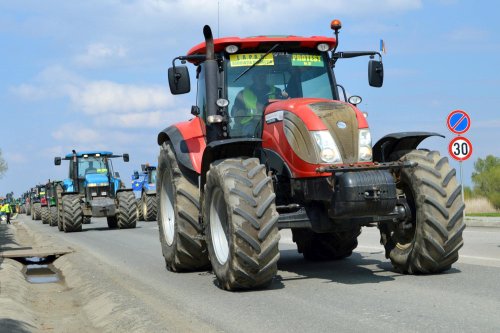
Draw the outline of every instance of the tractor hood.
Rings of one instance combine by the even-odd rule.
[[[105,186],[109,184],[109,182],[108,178],[106,174],[98,173],[94,174],[89,174],[85,175],[85,186]]]
[[[277,101],[268,105],[265,111],[265,121],[263,135],[264,147],[281,150],[289,159],[288,163],[295,163],[298,159],[310,165],[325,164],[349,164],[364,161],[359,158],[366,148],[361,149],[360,142],[363,133],[367,132],[369,137],[368,125],[365,117],[361,111],[351,104],[333,100],[312,98],[299,98]],[[329,160],[328,156],[332,154],[340,156],[336,159]],[[369,151],[371,155],[371,139],[369,139]],[[286,142],[280,138],[286,137]]]

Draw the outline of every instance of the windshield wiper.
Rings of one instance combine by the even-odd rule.
[[[281,44],[277,43],[263,55],[253,64],[248,68],[238,75],[233,82],[236,82],[237,80],[248,72],[261,62],[264,58],[280,45]]]

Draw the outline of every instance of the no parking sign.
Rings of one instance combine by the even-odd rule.
[[[458,136],[452,139],[449,144],[448,149],[449,155],[454,159],[461,162],[468,159],[472,154],[473,149],[471,141],[464,137],[459,135],[466,133],[469,129],[471,124],[471,120],[469,115],[465,111],[461,110],[454,110],[448,115],[447,120],[447,126],[449,130]]]

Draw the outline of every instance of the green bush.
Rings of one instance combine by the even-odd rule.
[[[479,195],[487,197],[496,209],[500,209],[500,158],[489,155],[484,159],[479,158],[474,164],[474,168],[475,170],[472,175],[472,180],[474,184],[474,192]]]

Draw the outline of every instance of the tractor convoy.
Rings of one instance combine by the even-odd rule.
[[[464,205],[455,171],[439,152],[420,148],[420,144],[428,137],[443,135],[430,132],[404,132],[388,134],[373,144],[367,117],[358,107],[360,96],[348,96],[334,68],[347,58],[368,57],[368,84],[373,87],[382,87],[384,79],[382,55],[375,51],[337,51],[341,21],[332,20],[333,37],[270,36],[213,38],[209,25],[203,28],[204,41],[174,59],[168,73],[170,91],[174,96],[191,92],[190,65],[196,79],[196,99],[190,108],[192,119],[167,126],[157,136],[159,151],[157,166],[145,164],[131,176],[132,188],[127,188],[113,168],[112,159],[121,157],[127,163],[129,154],[115,155],[108,151],[76,151],[54,159],[57,166],[65,159],[69,166],[68,179],[35,186],[22,196],[20,203],[27,214],[65,232],[79,231],[94,217],[106,217],[109,228],[135,228],[138,220],[157,221],[161,246],[167,269],[173,273],[213,269],[219,287],[226,290],[263,289],[271,284],[278,270],[280,229],[290,229],[298,250],[307,261],[341,260],[351,255],[357,246],[362,227],[377,227],[380,232],[381,243],[395,271],[407,274],[433,274],[448,270],[457,260],[465,225],[463,219]]]

